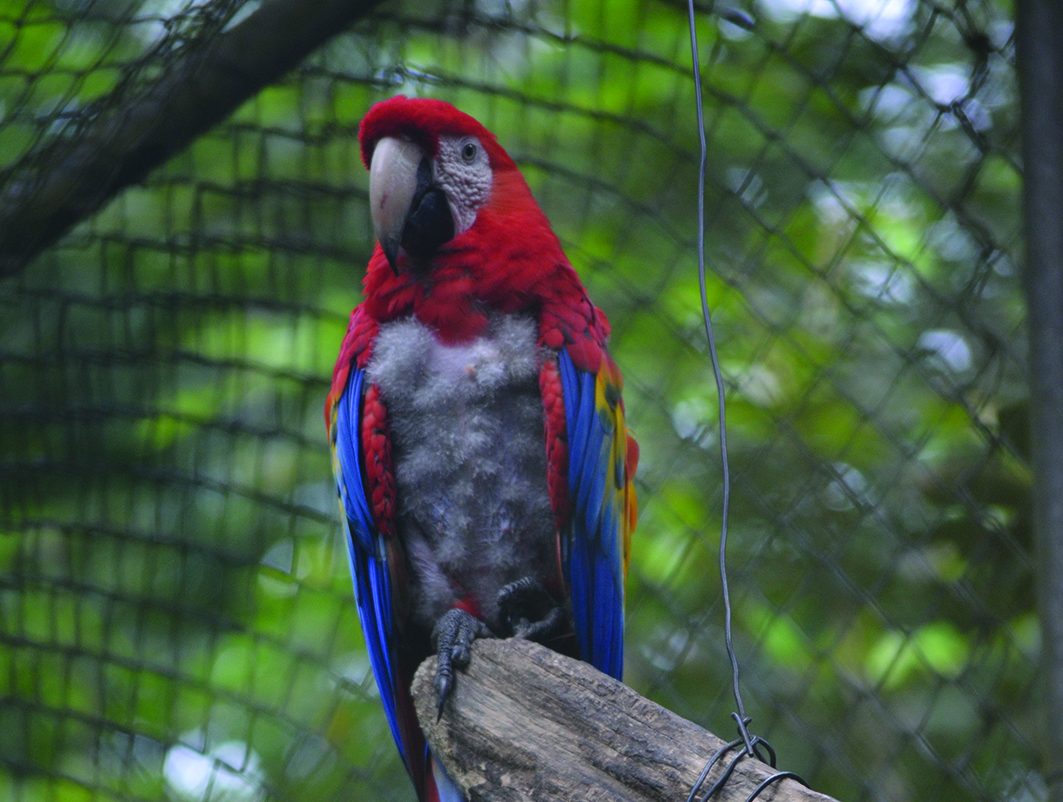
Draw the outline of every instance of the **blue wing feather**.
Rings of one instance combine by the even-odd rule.
[[[337,483],[343,509],[347,543],[358,611],[366,642],[371,666],[378,686],[391,732],[404,762],[407,757],[398,722],[396,676],[392,662],[391,646],[393,633],[391,581],[385,545],[373,522],[365,487],[360,432],[365,371],[352,369],[347,385],[336,408],[336,437]]]
[[[604,672],[620,679],[623,663],[623,582],[621,514],[616,508],[618,487],[610,449],[615,439],[617,420],[599,409],[596,396],[598,377],[575,367],[566,351],[559,354],[559,367],[565,410],[568,450],[568,484],[572,510],[562,535],[562,549],[580,656]]]

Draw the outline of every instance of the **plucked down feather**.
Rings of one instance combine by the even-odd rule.
[[[370,197],[377,242],[363,282],[363,302],[354,309],[339,355],[325,411],[360,623],[390,729],[420,800],[461,800],[461,793],[430,754],[415,717],[409,690],[413,672],[449,632],[443,621],[472,621],[480,635],[526,634],[619,678],[623,668],[624,584],[637,508],[633,485],[638,448],[625,427],[621,374],[606,350],[609,321],[591,302],[515,164],[482,124],[442,101],[399,97],[372,106],[359,128],[360,151],[370,174]]]

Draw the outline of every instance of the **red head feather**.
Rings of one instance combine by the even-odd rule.
[[[440,136],[473,136],[479,139],[488,154],[492,168],[497,171],[517,168],[491,132],[474,118],[444,101],[430,98],[410,98],[400,95],[374,104],[360,123],[358,135],[363,163],[369,168],[376,142],[385,137],[405,138],[416,143],[430,156],[437,156]]]

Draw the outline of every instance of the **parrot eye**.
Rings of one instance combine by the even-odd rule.
[[[463,233],[473,224],[480,208],[488,199],[492,186],[492,173],[490,161],[482,142],[473,135],[466,134],[452,137],[441,136],[433,170],[433,182],[445,192],[454,220],[454,235]]]

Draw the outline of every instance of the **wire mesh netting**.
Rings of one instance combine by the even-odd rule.
[[[390,4],[367,16],[0,284],[0,705],[0,798],[16,800],[408,799],[411,795],[378,703],[350,592],[321,415],[328,379],[373,241],[355,127],[371,102],[398,93],[443,97],[479,118],[516,158],[597,304],[611,316],[630,422],[639,436],[641,518],[629,576],[626,681],[640,692],[729,739],[732,702],[714,554],[721,510],[715,405],[699,311],[694,251],[697,144],[685,3],[467,1]],[[709,147],[708,222],[709,291],[726,380],[734,489],[730,559],[737,646],[752,727],[817,789],[848,800],[1044,798],[1037,766],[1039,637],[1032,578],[1023,310],[1019,277],[1019,123],[1010,4],[988,0],[762,0],[745,5],[752,29],[702,10],[699,19]],[[170,0],[10,0],[0,5],[0,189],[57,168],[90,119],[121,112],[178,58],[216,42],[259,4]]]

